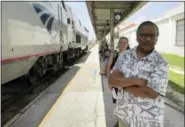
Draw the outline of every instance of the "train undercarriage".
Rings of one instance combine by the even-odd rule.
[[[83,51],[81,48],[71,48],[67,51],[55,53],[56,54],[51,54],[44,56],[40,56],[30,70],[26,75],[26,78],[30,86],[31,85],[36,84],[39,80],[43,78],[47,73],[52,72],[56,72],[60,69],[66,67],[64,66],[70,65],[77,59],[81,56],[86,52],[87,52],[88,48],[87,46]]]

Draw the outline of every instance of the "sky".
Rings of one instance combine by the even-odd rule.
[[[139,23],[145,20],[150,20],[159,15],[175,7],[182,2],[148,2],[145,6],[138,11],[129,18],[127,20],[130,22],[135,23]],[[89,30],[89,40],[94,40],[96,39],[94,31],[89,15],[86,4],[84,1],[80,1],[82,2],[65,2],[66,4],[70,6],[75,14],[80,20],[83,25]]]

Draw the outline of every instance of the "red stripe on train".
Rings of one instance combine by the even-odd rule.
[[[19,60],[27,59],[33,57],[38,56],[42,56],[55,53],[59,51],[53,51],[51,52],[47,52],[43,53],[35,54],[24,56],[12,58],[6,59],[1,60],[1,63],[5,63],[14,61]]]

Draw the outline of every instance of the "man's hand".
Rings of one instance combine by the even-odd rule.
[[[146,86],[148,81],[144,79],[138,78],[132,78],[134,84],[140,86]]]
[[[159,95],[159,94],[147,86],[142,87],[138,86],[133,86],[125,88],[125,90],[133,94],[134,96],[139,97],[148,98],[152,99],[156,99]]]
[[[110,74],[109,79],[109,84],[116,87],[127,87],[136,85],[139,86],[146,86],[147,84],[147,80],[146,80],[139,78],[125,78],[123,74],[118,70],[115,70]]]
[[[125,91],[132,93],[134,96],[139,97],[141,94],[139,90],[138,91],[139,86],[133,86],[125,88]]]

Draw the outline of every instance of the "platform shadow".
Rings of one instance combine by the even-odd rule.
[[[117,120],[116,116],[113,115],[113,110],[114,110],[116,106],[113,102],[112,100],[112,96],[111,92],[108,87],[108,80],[107,76],[101,76],[101,79],[102,89],[103,87],[102,92],[103,96],[104,106],[105,117],[106,127],[114,127],[116,124]]]
[[[45,104],[41,101],[46,100],[47,100],[47,106],[42,105],[46,108],[44,108],[42,109],[44,113],[43,113],[39,116],[41,117],[37,116],[38,117],[37,120],[38,118],[37,126],[39,125],[42,120],[50,110],[52,107],[56,102],[59,97],[63,94],[64,90],[69,84],[70,82],[75,76],[79,70],[81,68],[78,66],[73,66],[72,68],[65,70],[67,71],[63,73],[50,87],[47,91],[46,94],[52,96],[50,95],[54,96],[51,98],[51,97],[47,99],[45,99],[49,96],[42,96],[46,98],[44,99],[42,99],[38,100],[38,103]],[[41,105],[38,107],[42,107]]]
[[[91,53],[91,51],[88,51],[84,53],[80,59],[75,62],[75,64],[80,64],[85,63]]]
[[[54,81],[52,83],[44,92],[40,94],[34,102],[30,102],[33,104],[29,105],[29,109],[25,110],[23,114],[19,117],[14,122],[10,127],[34,127],[38,126],[45,117],[47,113],[51,110],[52,106],[56,103],[57,99],[63,94],[64,90],[66,87],[74,77],[79,70],[81,68],[77,66],[73,66],[73,67],[67,69],[63,72],[61,72],[62,74]]]

